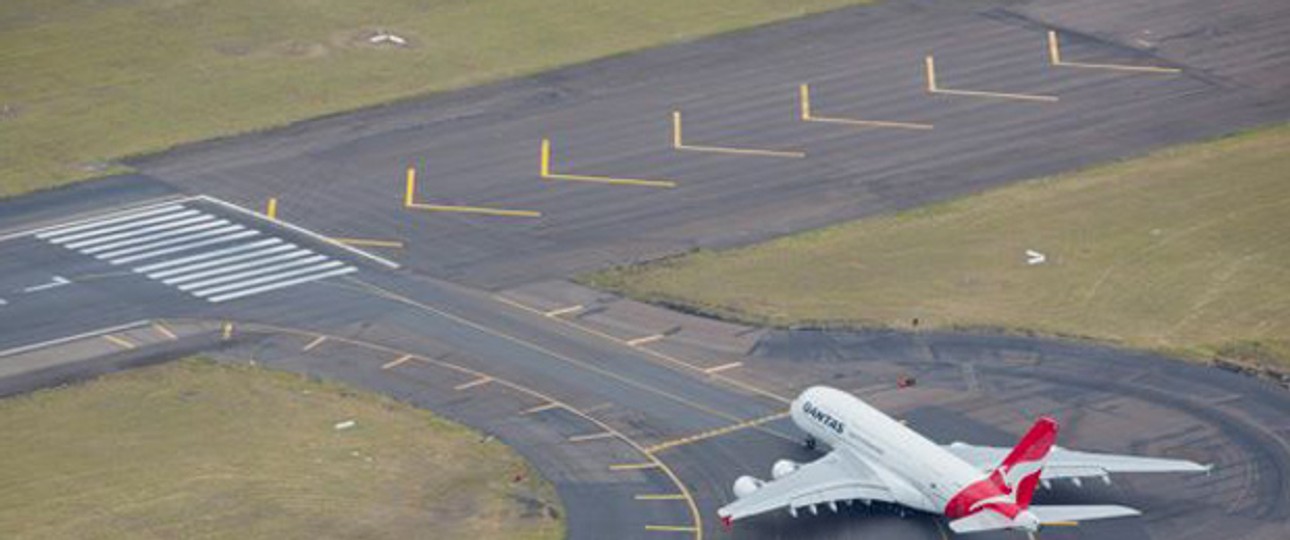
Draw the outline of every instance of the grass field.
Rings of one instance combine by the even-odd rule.
[[[831,324],[909,328],[917,317],[924,327],[989,327],[1085,337],[1194,356],[1220,354],[1270,362],[1290,359],[1290,175],[1290,125],[1198,144],[1172,148],[1141,158],[1004,188],[944,204],[851,223],[726,252],[700,252],[639,267],[620,268],[585,278],[588,283],[650,301],[680,305],[730,318],[777,325]],[[1025,262],[1028,248],[1047,255],[1046,263],[1030,266]]]
[[[86,0],[7,0],[0,4],[0,197],[120,170],[112,161],[130,155],[158,151],[177,144],[270,127],[331,113],[538,71],[669,42],[693,38],[856,3],[864,0],[648,0],[392,0],[374,3],[345,0],[140,0],[109,2]],[[376,47],[366,40],[378,30],[387,30],[409,40],[408,47]]]
[[[112,375],[84,384],[0,400],[0,453],[5,461],[0,473],[0,530],[5,538],[227,538],[231,539],[380,538],[562,539],[563,526],[553,489],[535,475],[517,455],[497,441],[482,442],[480,434],[390,400],[263,369],[189,360]],[[335,430],[336,422],[355,420],[351,429]],[[515,474],[524,473],[523,480],[513,484]]]

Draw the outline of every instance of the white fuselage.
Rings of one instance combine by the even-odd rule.
[[[984,474],[940,446],[848,393],[825,387],[813,387],[802,393],[791,405],[791,417],[795,424],[819,441],[838,451],[858,454],[889,484],[897,501],[905,506],[929,512],[942,512],[951,497],[970,484],[982,478]]]

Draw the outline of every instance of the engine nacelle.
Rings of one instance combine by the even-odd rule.
[[[788,459],[781,459],[774,463],[771,470],[772,478],[777,479],[781,478],[796,471],[801,465]]]
[[[759,489],[764,485],[763,481],[753,477],[744,475],[737,478],[733,485],[732,491],[737,498],[741,498],[751,494]]]

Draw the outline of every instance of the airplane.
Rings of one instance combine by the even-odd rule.
[[[950,529],[959,534],[996,530],[1017,529],[1034,532],[1042,526],[1139,515],[1139,510],[1117,505],[1048,506],[1030,504],[1037,485],[1068,478],[1078,486],[1082,478],[1098,477],[1109,484],[1110,473],[1149,472],[1210,472],[1211,466],[1188,461],[1080,452],[1055,446],[1058,424],[1053,419],[1040,416],[1013,449],[977,446],[956,442],[942,447],[847,392],[819,385],[806,390],[791,403],[790,419],[807,434],[807,447],[822,443],[833,449],[822,458],[803,465],[783,458],[772,465],[770,482],[743,475],[733,483],[734,500],[717,511],[727,529],[735,521],[785,507],[794,518],[803,507],[816,514],[821,504],[836,512],[838,502],[885,502],[947,517]]]

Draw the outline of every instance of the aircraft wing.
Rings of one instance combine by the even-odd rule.
[[[1055,446],[1049,454],[1041,476],[1043,480],[1070,478],[1099,477],[1105,478],[1114,473],[1195,472],[1208,472],[1212,467],[1185,460],[1155,458],[1074,451]],[[950,452],[979,470],[990,470],[997,466],[1009,452],[1010,448],[977,446],[956,442],[944,447]]]
[[[787,508],[795,514],[797,509],[819,504],[857,499],[888,501],[893,500],[890,490],[869,465],[858,458],[833,451],[816,461],[803,465],[793,472],[764,484],[758,490],[737,499],[718,510],[718,514],[726,521],[741,519],[781,508]]]

